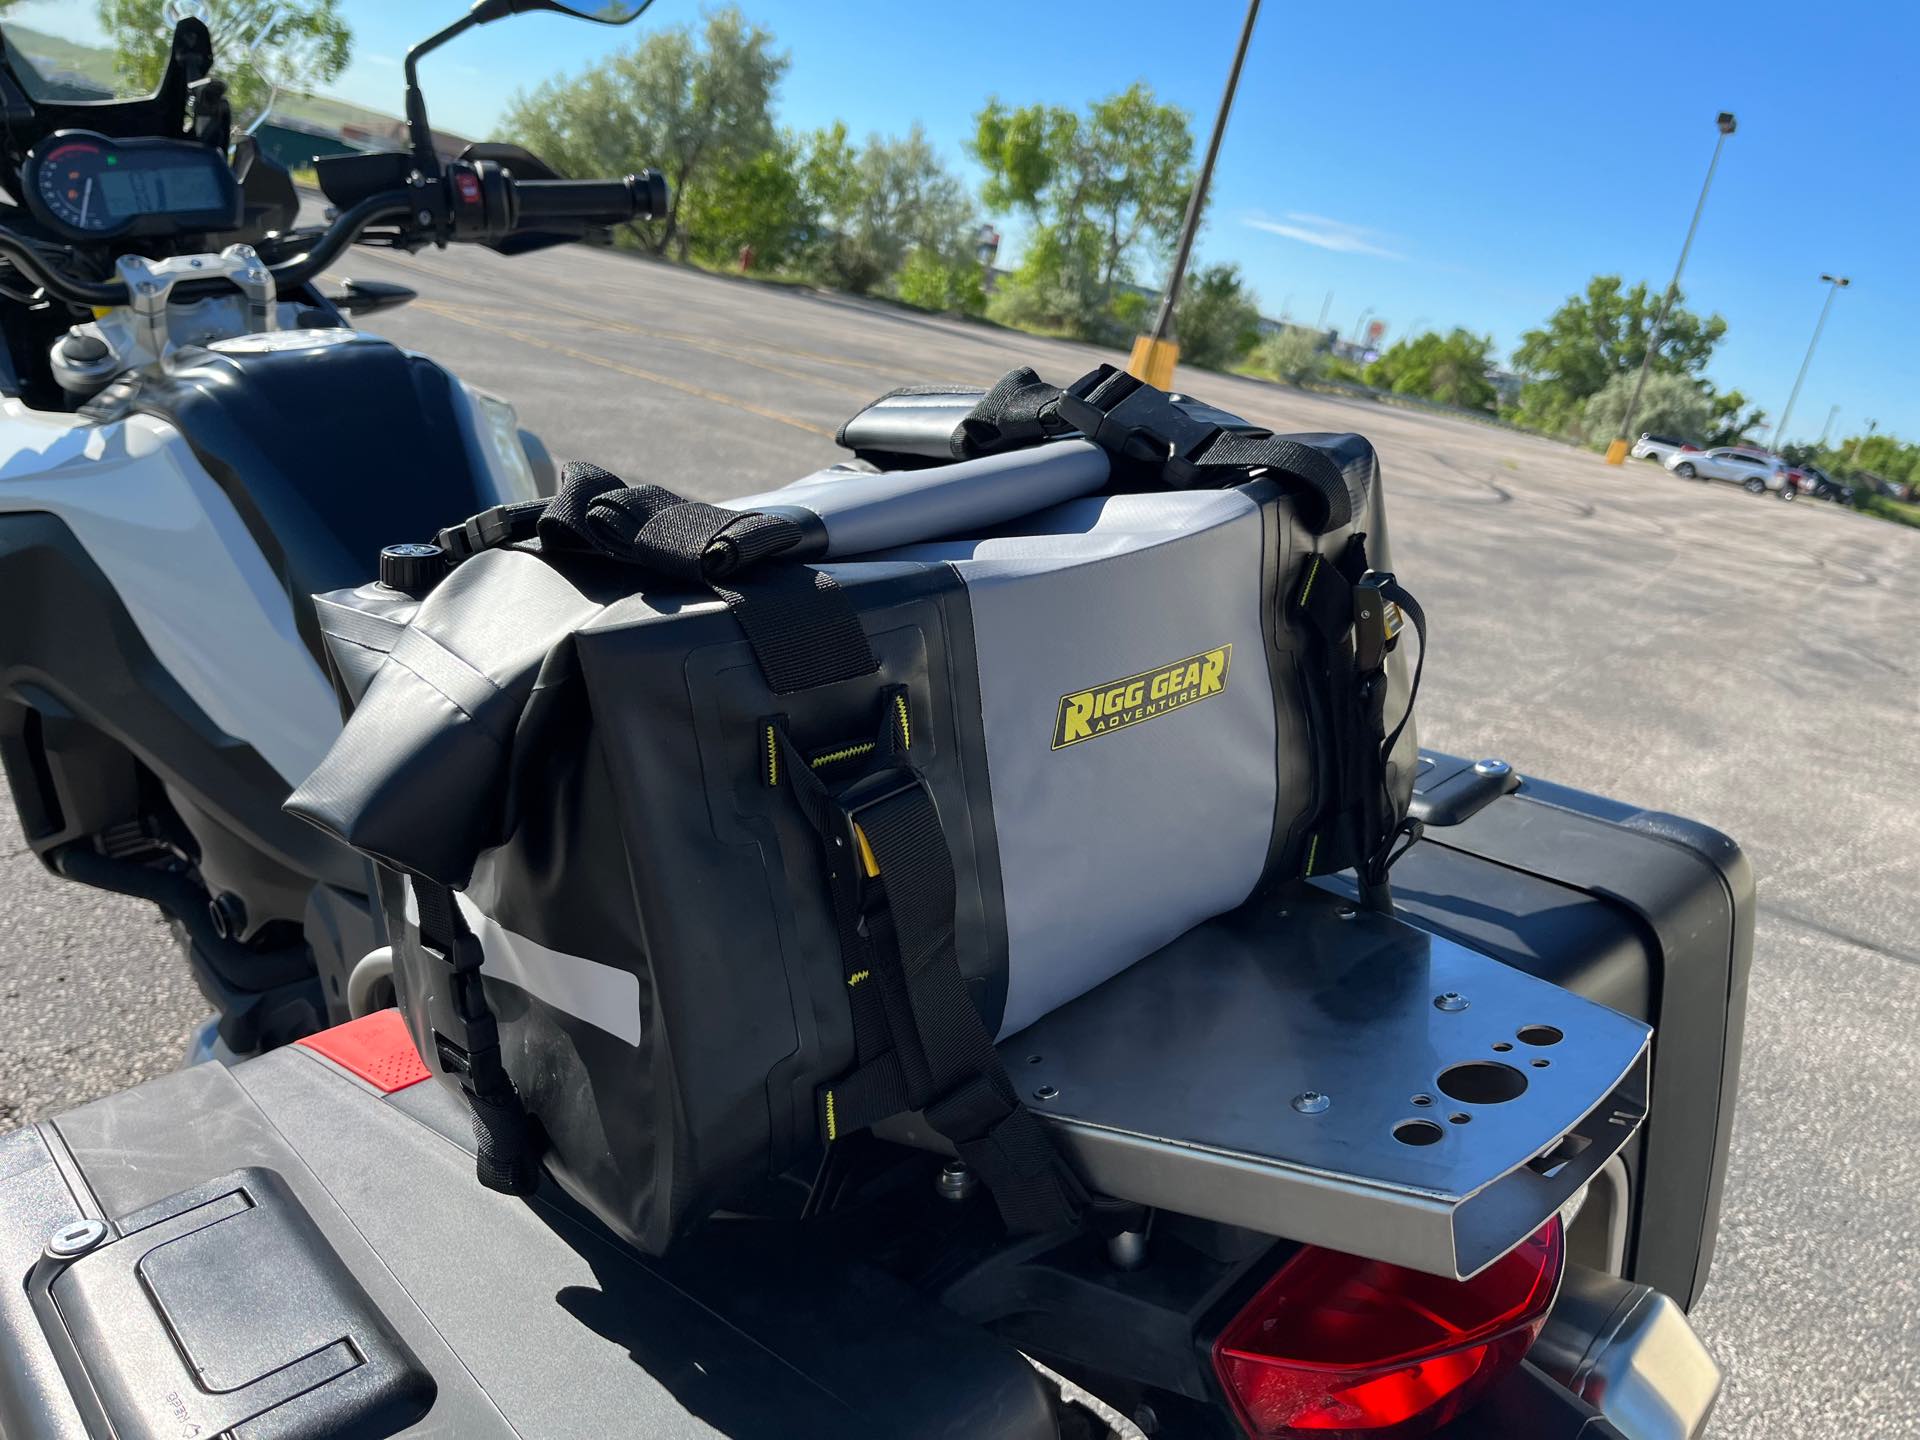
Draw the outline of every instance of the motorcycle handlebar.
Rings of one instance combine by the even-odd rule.
[[[427,240],[498,240],[521,228],[537,230],[556,225],[611,224],[666,215],[668,190],[662,177],[650,170],[616,180],[516,180],[496,165],[455,163],[442,181],[443,198],[401,190],[372,195],[341,211],[306,251],[269,267],[278,290],[291,290],[312,280],[369,226],[398,217],[412,222]],[[30,243],[0,227],[0,255],[32,282],[56,297],[78,306],[111,307],[129,304],[128,286],[122,281],[88,281],[66,274]]]
[[[542,221],[613,223],[664,217],[667,209],[667,189],[664,179],[655,172],[649,171],[615,180],[529,180],[512,182],[519,227],[534,228]]]

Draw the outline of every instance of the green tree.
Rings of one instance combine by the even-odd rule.
[[[1175,331],[1182,361],[1205,368],[1227,369],[1247,354],[1259,339],[1259,312],[1236,264],[1219,263],[1195,270],[1184,283],[1175,316]]]
[[[513,100],[503,123],[504,136],[529,147],[562,172],[579,176],[617,174],[648,164],[661,171],[670,185],[669,214],[662,220],[638,224],[634,229],[651,252],[688,257],[696,240],[685,220],[690,214],[724,214],[724,203],[706,191],[723,185],[776,147],[771,102],[791,60],[773,49],[773,36],[730,6],[705,13],[699,33],[690,25],[659,31],[573,77],[557,76]]]
[[[1862,437],[1848,437],[1827,453],[1833,458],[1832,472],[1850,474],[1865,471],[1896,483],[1920,485],[1920,445],[1910,444],[1884,432]]]
[[[1324,366],[1323,337],[1318,333],[1299,326],[1288,326],[1260,342],[1255,354],[1254,368],[1281,380],[1296,383],[1315,377]]]
[[[203,0],[198,11],[212,35],[218,75],[225,80],[234,114],[244,119],[264,111],[275,88],[303,93],[338,76],[351,58],[352,31],[340,12],[340,0],[289,0],[271,5],[252,0]],[[157,86],[170,54],[174,26],[166,20],[166,0],[97,0],[96,13],[115,53],[116,77],[129,92],[149,92]]]
[[[1492,363],[1493,339],[1456,327],[1445,335],[1431,331],[1414,338],[1398,341],[1364,371],[1365,383],[1397,393],[1422,397],[1457,407],[1490,411],[1495,408],[1496,392],[1487,375]]]
[[[1149,86],[1138,83],[1077,113],[1064,107],[1035,105],[1011,109],[995,98],[977,115],[969,150],[988,173],[981,195],[990,210],[1023,210],[1034,226],[1020,265],[1004,287],[1000,309],[1027,322],[1092,338],[1112,338],[1117,326],[1110,306],[1131,282],[1140,259],[1163,260],[1175,241],[1192,181],[1193,140],[1187,111],[1157,102]]]
[[[1762,408],[1750,405],[1742,392],[1735,390],[1720,393],[1709,388],[1710,413],[1703,442],[1710,447],[1742,443],[1765,422],[1766,416]]]
[[[1636,434],[1643,431],[1674,436],[1697,444],[1722,443],[1709,441],[1715,418],[1715,398],[1707,386],[1687,376],[1667,373],[1650,374],[1640,399],[1634,426]],[[1635,372],[1617,374],[1603,389],[1588,399],[1584,412],[1584,430],[1589,436],[1613,436],[1618,430],[1638,378]]]
[[[964,185],[947,169],[917,123],[905,137],[871,136],[857,153],[848,144],[843,124],[818,134],[807,167],[809,189],[819,208],[822,232],[815,264],[820,275],[832,285],[857,293],[867,293],[897,273],[910,254],[924,254],[915,284],[923,284],[936,266],[948,270],[964,259],[974,213]]]
[[[768,148],[713,175],[711,183],[697,186],[680,214],[681,231],[692,254],[703,263],[716,266],[736,264],[743,250],[751,249],[755,268],[774,271],[785,267],[800,254],[811,237],[813,213],[805,195],[798,146],[791,136],[781,136]]]
[[[904,303],[930,311],[978,315],[984,312],[986,304],[980,264],[970,257],[958,258],[943,255],[928,247],[917,247],[907,258],[895,280],[895,294]]]
[[[1538,329],[1525,332],[1512,360],[1529,379],[1521,398],[1518,419],[1554,432],[1578,431],[1586,403],[1616,376],[1638,370],[1645,355],[1662,296],[1642,282],[1626,291],[1619,276],[1594,276],[1583,294],[1572,296]],[[1727,328],[1720,315],[1703,318],[1680,307],[1678,294],[1653,359],[1653,372],[1699,376]]]

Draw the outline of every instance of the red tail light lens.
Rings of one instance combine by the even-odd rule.
[[[1542,1328],[1558,1287],[1564,1260],[1561,1222],[1557,1219],[1470,1281],[1459,1282],[1309,1246],[1291,1258],[1227,1327],[1214,1346],[1214,1368],[1248,1434],[1262,1440],[1298,1437],[1400,1440],[1427,1434],[1462,1413],[1520,1362]]]

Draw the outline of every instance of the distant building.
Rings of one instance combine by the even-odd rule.
[[[262,151],[271,159],[290,170],[309,168],[316,158],[334,155],[365,153],[370,147],[350,143],[327,127],[293,119],[269,117],[254,127],[253,134]]]
[[[337,133],[341,141],[362,151],[403,152],[411,148],[411,139],[404,121],[396,118],[381,117],[379,121],[368,123],[348,123],[340,126]],[[471,142],[456,134],[435,129],[430,133],[436,154],[444,161],[457,158]]]

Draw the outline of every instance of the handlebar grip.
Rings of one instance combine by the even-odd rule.
[[[515,180],[513,188],[517,211],[516,228],[537,228],[541,222],[580,222],[611,223],[664,217],[667,209],[667,188],[663,177],[653,170],[615,180]]]

